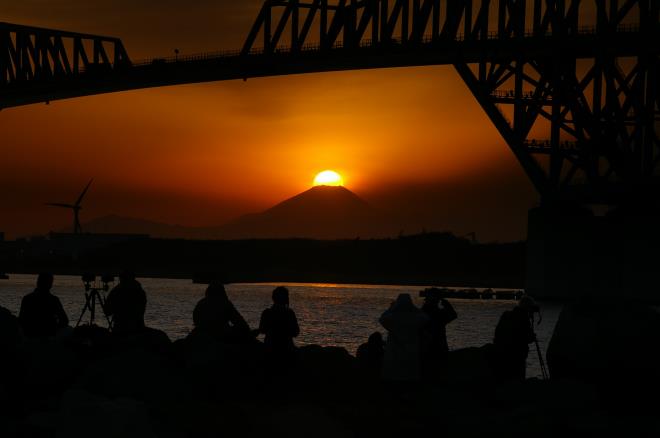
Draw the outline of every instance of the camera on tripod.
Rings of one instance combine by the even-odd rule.
[[[89,312],[89,320],[88,325],[91,326],[95,325],[96,313],[97,304],[100,308],[108,323],[108,328],[112,328],[112,322],[106,312],[106,303],[104,294],[110,290],[110,283],[114,283],[114,276],[110,274],[105,274],[100,277],[100,284],[97,280],[97,275],[90,273],[83,273],[81,278],[85,289],[85,303],[76,327],[80,326],[87,312]]]
[[[423,298],[428,298],[440,300],[440,299],[445,298],[445,290],[439,288],[433,287],[419,291],[419,296]]]
[[[101,289],[106,292],[109,290],[109,283],[114,283],[114,276],[110,274],[105,274],[100,277],[100,280],[102,284],[100,287],[96,284],[96,275],[89,273],[83,273],[81,277],[85,287],[86,292],[92,289],[97,288]]]

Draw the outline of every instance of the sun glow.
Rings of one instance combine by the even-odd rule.
[[[331,170],[327,170],[317,174],[314,180],[314,186],[343,186],[343,178],[336,172]]]

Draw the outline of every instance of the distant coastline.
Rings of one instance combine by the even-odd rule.
[[[231,281],[227,284],[281,285],[322,285],[359,286],[374,286],[391,287],[404,286],[433,287],[491,289],[524,289],[524,281],[519,281],[515,278],[510,281],[494,282],[483,279],[475,281],[467,281],[453,283],[425,282],[420,279],[403,279],[395,283],[389,282],[389,277],[383,277],[382,282],[375,278],[370,279],[344,276],[340,274],[327,277],[309,277],[305,276],[297,277],[242,278],[236,281]],[[184,274],[173,275],[166,272],[151,272],[137,271],[139,277],[159,279],[190,280],[194,283],[207,284],[208,280]],[[101,268],[97,270],[85,271],[78,269],[54,268],[48,270],[56,275],[79,276],[86,272],[91,272],[100,274],[108,272],[115,273],[114,271]],[[36,275],[44,269],[28,269],[26,270],[13,270],[5,274],[9,279],[14,275]]]
[[[47,270],[60,275],[80,275],[87,271],[99,275],[106,273],[116,274],[125,269],[132,269],[141,277],[201,280],[217,279],[230,283],[320,283],[419,286],[519,289],[524,288],[525,268],[525,242],[479,244],[447,233],[426,233],[390,239],[317,240],[305,239],[221,240],[215,241],[172,239],[152,239],[144,236],[116,241],[99,239],[74,240],[65,242],[44,240],[32,242],[5,242],[0,245],[0,272],[31,274]]]

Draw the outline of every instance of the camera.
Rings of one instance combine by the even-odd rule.
[[[97,275],[88,272],[84,272],[81,277],[84,284],[85,294],[85,303],[77,323],[76,327],[80,326],[86,313],[89,312],[89,326],[95,325],[96,307],[99,306],[107,321],[108,327],[112,328],[112,322],[108,316],[105,307],[105,298],[104,293],[109,291],[110,288],[109,283],[114,282],[114,275],[106,274],[99,276],[100,280],[100,285],[97,279]]]
[[[97,277],[93,274],[89,273],[83,273],[82,276],[82,281],[85,283],[91,283],[95,282],[96,278]]]
[[[83,273],[81,277],[82,281],[85,285],[86,290],[89,290],[93,288],[98,288],[97,284],[96,286],[97,276],[94,274],[90,273],[86,272],[88,273]],[[100,280],[103,285],[102,287],[106,292],[109,288],[108,283],[114,283],[115,279],[114,275],[110,274],[104,274],[100,276]]]
[[[433,287],[432,288],[428,288],[423,290],[419,292],[419,296],[423,298],[429,298],[436,299],[440,300],[443,296],[444,294],[442,289]]]

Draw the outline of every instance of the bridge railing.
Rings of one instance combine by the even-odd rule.
[[[656,10],[648,1],[634,0],[603,0],[596,1],[587,13],[579,0],[292,0],[266,0],[244,45],[243,54],[249,54],[261,41],[264,52],[273,53],[281,44],[288,44],[293,52],[300,51],[309,40],[315,40],[324,48],[330,48],[339,40],[344,40],[344,47],[358,48],[367,37],[374,43],[384,44],[397,38],[404,43],[422,42],[425,37],[446,41],[469,40],[480,41],[494,38],[511,39],[535,36],[571,36],[582,32],[585,25],[603,34],[616,32],[631,22],[639,22],[645,30],[652,29],[658,24],[652,17]]]
[[[308,42],[296,49],[289,45],[282,44],[270,51],[263,47],[252,47],[248,53],[241,50],[226,50],[196,53],[188,55],[180,55],[164,57],[150,58],[135,61],[131,64],[136,67],[155,66],[166,64],[195,62],[217,60],[232,60],[248,56],[278,55],[293,54],[304,54],[352,48],[346,46],[343,40],[338,40],[330,47],[325,47],[319,42]],[[407,47],[414,46],[427,46],[438,43],[455,42],[459,43],[470,41],[462,32],[451,39],[444,39],[427,35],[414,42],[410,41],[405,42],[395,36],[385,43],[371,38],[362,39],[357,47],[361,49],[378,48],[389,48],[406,45]],[[524,33],[524,39],[546,39],[555,38],[558,36],[549,31],[541,34],[530,29]],[[617,33],[634,33],[639,31],[639,24],[625,24],[617,27]],[[578,29],[578,35],[582,36],[597,35],[597,26],[583,26]],[[499,40],[502,36],[496,31],[490,31],[487,36],[487,40]]]
[[[530,140],[525,140],[523,144],[525,147],[532,151],[542,153],[544,152],[549,153],[553,151],[553,143],[549,140],[539,140],[534,139]],[[568,140],[562,140],[557,143],[557,147],[560,151],[569,152],[575,152],[579,151],[579,148],[577,142]]]

